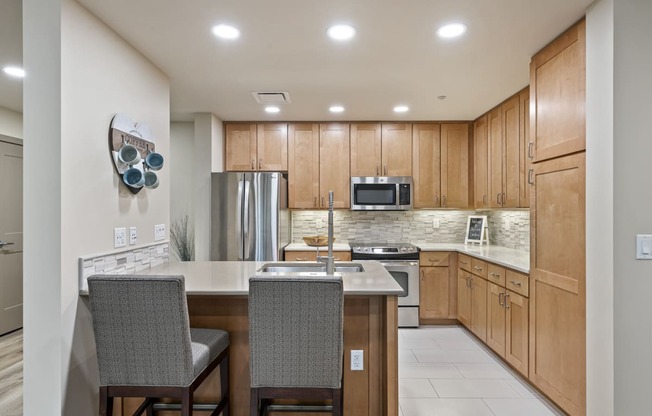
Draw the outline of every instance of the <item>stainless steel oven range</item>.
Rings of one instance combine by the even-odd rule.
[[[381,263],[404,290],[404,294],[398,297],[398,327],[418,327],[419,321],[419,248],[411,244],[405,243],[350,243],[352,250],[352,260],[377,260]]]

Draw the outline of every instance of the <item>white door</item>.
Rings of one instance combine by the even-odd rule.
[[[23,313],[23,253],[23,229],[22,200],[23,178],[23,149],[21,145],[0,141],[0,335],[22,327]]]

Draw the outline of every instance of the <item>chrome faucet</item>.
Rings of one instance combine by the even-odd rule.
[[[327,275],[334,275],[334,268],[333,245],[333,191],[329,191],[329,197],[328,220],[328,256],[326,257],[320,256],[316,259],[320,262],[326,262],[326,271]]]

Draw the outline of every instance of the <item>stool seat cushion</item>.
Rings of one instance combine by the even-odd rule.
[[[212,329],[196,328],[190,328],[190,333],[194,374],[196,376],[200,373],[223,351],[229,346],[229,334],[225,331]]]

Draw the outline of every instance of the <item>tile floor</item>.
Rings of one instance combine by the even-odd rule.
[[[461,326],[424,326],[417,329],[399,328],[399,416],[558,416],[564,414],[523,381],[519,375],[504,364],[488,348],[477,341]]]

